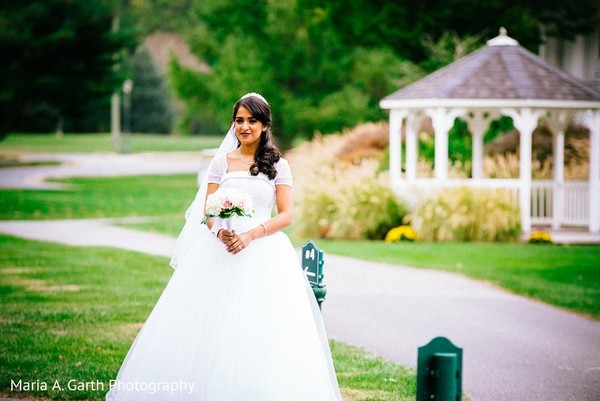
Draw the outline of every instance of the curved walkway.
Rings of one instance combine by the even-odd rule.
[[[111,153],[71,154],[23,154],[19,159],[23,162],[60,162],[60,165],[19,166],[0,169],[0,188],[27,189],[64,189],[64,184],[45,181],[54,178],[105,176],[193,173],[199,171],[204,165],[207,159],[198,156],[198,152],[179,152],[159,153],[150,152],[122,155]]]
[[[407,366],[416,366],[417,348],[437,336],[445,336],[464,350],[463,363],[463,388],[472,401],[600,401],[600,323],[530,300],[455,274],[363,261],[331,255],[325,255],[325,282],[328,288],[327,298],[322,307],[329,337],[361,347]],[[81,246],[110,246],[169,257],[176,239],[164,235],[141,232],[113,226],[115,219],[86,219],[59,221],[0,221],[0,232],[21,237]]]

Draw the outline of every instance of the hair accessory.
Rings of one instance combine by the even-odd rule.
[[[241,97],[240,99],[244,99],[244,98],[252,96],[256,97],[260,99],[268,106],[269,106],[269,104],[265,98],[261,95],[258,93],[254,92],[250,92]]]

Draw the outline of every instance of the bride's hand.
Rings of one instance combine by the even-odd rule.
[[[229,231],[225,229],[220,229],[218,233],[217,237],[227,248],[236,238],[235,231]]]
[[[218,233],[218,239],[225,245],[227,252],[232,254],[236,254],[240,251],[245,247],[244,242],[240,240],[240,237],[236,234],[235,230],[229,231],[225,229],[221,229]]]
[[[247,232],[239,234],[239,235],[235,233],[235,230],[232,230],[233,236],[232,241],[227,244],[227,251],[235,255],[240,252],[248,246],[252,240],[251,235]]]

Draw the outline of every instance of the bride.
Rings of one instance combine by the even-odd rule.
[[[292,175],[287,161],[281,157],[271,138],[271,113],[267,102],[260,94],[248,93],[234,105],[231,128],[209,166],[195,200],[186,213],[186,223],[178,240],[178,248],[171,262],[175,271],[159,300],[131,347],[107,395],[106,400],[276,401],[340,401],[341,397],[321,316],[312,291],[300,267],[297,254],[288,238],[281,230],[292,223]],[[206,197],[221,188],[236,188],[252,197],[254,211],[250,217],[239,217],[228,223],[215,217],[202,224]]]

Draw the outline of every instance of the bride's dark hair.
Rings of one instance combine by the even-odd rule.
[[[249,167],[250,174],[256,176],[261,172],[267,175],[270,180],[274,179],[277,174],[274,164],[278,162],[281,156],[280,152],[273,140],[271,130],[271,112],[268,104],[263,101],[259,97],[250,95],[242,98],[235,103],[233,111],[232,121],[234,121],[238,111],[241,106],[245,107],[253,116],[265,126],[267,126],[267,130],[261,133],[260,141],[254,156],[255,162]]]

